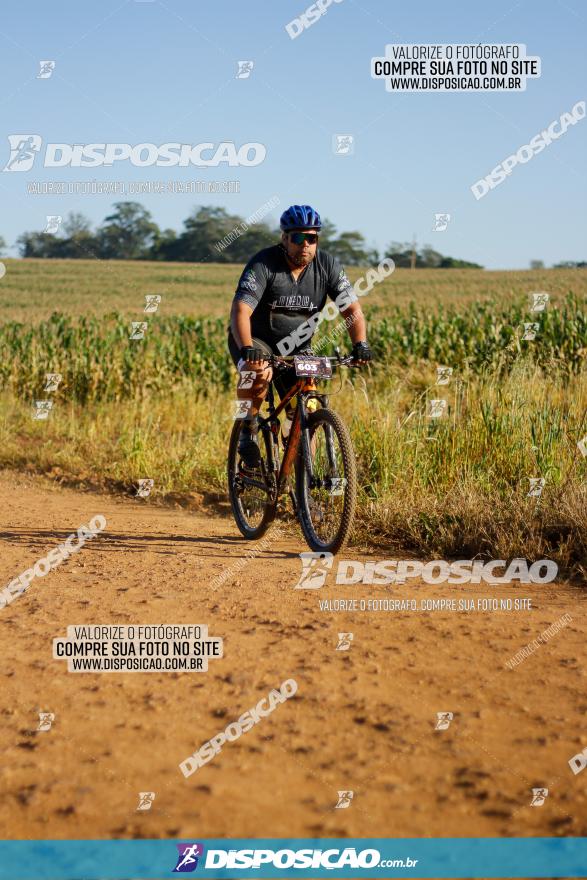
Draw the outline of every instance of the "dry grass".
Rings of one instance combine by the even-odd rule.
[[[421,382],[433,381],[432,372],[417,368],[399,378],[378,377],[370,383],[332,384],[331,404],[350,424],[359,464],[360,500],[356,539],[393,551],[431,558],[511,557],[552,558],[568,571],[587,569],[587,461],[579,453],[576,441],[586,433],[587,380],[584,376],[566,387],[540,373],[516,372],[500,385],[479,377],[441,390],[448,401],[447,415],[438,421],[427,418],[426,400],[440,392],[433,385],[422,395]],[[120,403],[108,402],[80,405],[57,401],[48,421],[32,421],[30,407],[8,395],[0,399],[1,464],[29,468],[77,483],[128,492],[143,477],[155,479],[154,497],[201,501],[206,496],[217,501],[225,496],[225,456],[231,424],[232,393],[219,390],[197,400],[188,386],[164,396],[157,394]],[[530,477],[545,477],[546,483],[540,499],[528,497]]]

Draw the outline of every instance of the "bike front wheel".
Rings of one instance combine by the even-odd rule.
[[[250,470],[246,468],[240,458],[238,447],[243,420],[236,420],[231,433],[228,456],[228,489],[234,519],[242,535],[249,540],[254,540],[263,536],[275,515],[275,503],[271,496],[272,462],[271,438],[269,428],[261,427],[258,434],[258,441],[260,453],[260,467]]]
[[[354,519],[357,490],[356,460],[351,438],[347,427],[338,414],[326,407],[308,415],[307,421],[310,441],[311,471],[302,454],[298,463],[297,474],[298,516],[305,539],[312,550],[336,553],[342,548],[348,539]]]

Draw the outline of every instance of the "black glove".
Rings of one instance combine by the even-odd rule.
[[[262,350],[253,346],[243,346],[240,350],[240,355],[243,360],[249,362],[266,360],[267,356]]]
[[[365,361],[370,362],[372,359],[372,353],[367,342],[358,342],[354,344],[352,351],[352,356],[354,361]]]

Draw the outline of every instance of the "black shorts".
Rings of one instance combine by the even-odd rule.
[[[285,370],[274,371],[273,382],[281,400],[298,380],[295,371],[293,368]],[[228,342],[229,352],[236,368],[240,359],[240,351],[230,331],[228,334]],[[268,343],[253,336],[253,346],[259,349],[268,356],[272,354],[278,354],[278,352],[274,351]]]

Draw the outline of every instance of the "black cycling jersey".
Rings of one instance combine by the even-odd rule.
[[[343,308],[357,298],[340,262],[336,258],[317,248],[315,256],[295,281],[291,273],[283,245],[279,244],[261,250],[248,262],[239,280],[234,300],[247,303],[254,311],[251,317],[251,335],[265,341],[275,350],[276,343],[293,332],[310,317],[324,308],[328,296]]]

